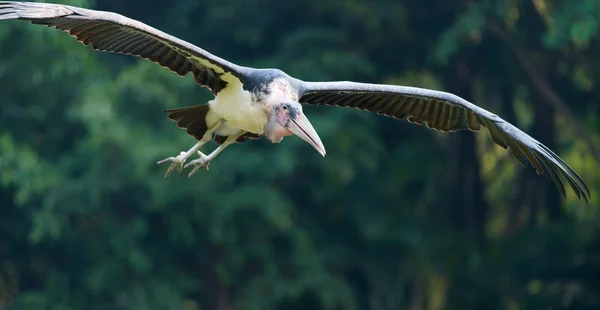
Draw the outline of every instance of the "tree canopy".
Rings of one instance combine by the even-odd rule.
[[[324,159],[298,137],[287,137],[279,146],[262,139],[232,145],[211,164],[211,169],[187,178],[186,172],[163,178],[166,167],[155,162],[189,148],[195,141],[166,117],[162,110],[206,103],[213,95],[189,76],[182,78],[151,62],[128,56],[96,52],[59,31],[21,21],[1,21],[0,34],[0,309],[124,309],[246,310],[263,309],[361,309],[380,310],[403,309],[600,309],[600,173],[600,91],[599,26],[600,2],[596,0],[353,1],[195,0],[152,1],[140,0],[54,0],[60,3],[114,12],[136,19],[241,65],[279,68],[303,80],[347,80],[426,87],[452,92],[506,119],[555,151],[588,183],[592,198],[587,206],[569,191],[563,200],[548,174],[538,176],[531,166],[522,167],[509,151],[495,145],[485,131],[447,133],[349,108],[304,107],[329,152]]]

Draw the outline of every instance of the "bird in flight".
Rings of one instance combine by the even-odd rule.
[[[543,174],[543,166],[555,183],[562,196],[566,197],[563,180],[567,182],[579,199],[583,199],[587,202],[590,195],[589,189],[579,175],[563,160],[551,150],[527,134],[498,116],[451,93],[415,87],[360,83],[343,81],[335,82],[307,82],[292,77],[278,69],[258,69],[238,65],[218,57],[196,46],[140,22],[115,13],[57,4],[7,1],[0,1],[0,20],[17,19],[66,31],[85,45],[91,45],[94,50],[137,56],[159,64],[182,76],[191,73],[198,84],[211,90],[215,98],[206,104],[165,111],[170,119],[196,139],[197,143],[187,151],[183,151],[178,155],[161,160],[157,164],[172,163],[164,176],[168,176],[176,168],[180,173],[184,164],[195,152],[200,157],[190,161],[184,167],[192,167],[189,177],[203,167],[208,168],[209,163],[228,146],[237,142],[264,137],[277,144],[286,136],[295,134],[316,149],[323,157],[327,153],[319,136],[303,112],[302,104],[348,107],[369,111],[426,126],[444,132],[463,130],[479,131],[483,125],[487,130],[493,142],[511,151],[515,158],[524,166],[528,160],[535,168],[538,174]],[[207,155],[199,151],[204,144],[213,140],[219,146]]]

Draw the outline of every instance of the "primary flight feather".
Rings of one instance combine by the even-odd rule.
[[[167,158],[157,163],[171,162],[166,177],[176,168],[181,171],[186,160],[197,152],[200,158],[188,162],[185,167],[194,166],[189,176],[208,165],[220,152],[232,143],[264,137],[277,144],[286,136],[295,134],[313,146],[321,155],[325,156],[325,149],[317,133],[303,112],[301,103],[307,104],[349,107],[370,111],[419,124],[425,123],[427,127],[446,132],[461,130],[479,131],[483,125],[495,143],[510,150],[516,159],[523,165],[529,160],[539,174],[546,170],[555,183],[562,195],[566,196],[564,181],[568,183],[578,198],[588,201],[590,194],[589,189],[577,173],[554,152],[521,130],[492,113],[455,95],[445,92],[413,87],[347,82],[306,82],[292,77],[277,69],[257,69],[237,65],[213,55],[198,47],[140,22],[114,13],[56,4],[7,1],[0,1],[0,19],[20,19],[66,31],[85,45],[91,45],[95,50],[133,55],[153,61],[182,76],[191,73],[197,83],[210,89],[216,97],[207,104],[166,111],[169,117],[198,141],[191,149],[176,156]],[[198,150],[202,145],[214,139],[219,146],[207,156]]]

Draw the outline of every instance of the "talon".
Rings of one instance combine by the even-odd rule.
[[[179,173],[180,172],[181,172],[183,168],[183,163],[185,162],[185,158],[184,157],[186,153],[182,151],[177,157],[169,157],[160,161],[157,162],[157,164],[161,164],[167,162],[172,162],[172,163],[167,170],[165,174],[165,178],[169,176],[173,171],[176,167]]]
[[[201,157],[192,161],[191,161],[184,166],[184,168],[186,168],[193,165],[195,166],[192,170],[188,175],[188,178],[192,176],[202,168],[206,168],[207,172],[209,170],[208,166],[210,162],[210,158],[198,150],[197,153]]]
[[[193,170],[188,174],[188,178],[189,178],[195,174],[201,167],[200,165],[196,166],[195,166]]]

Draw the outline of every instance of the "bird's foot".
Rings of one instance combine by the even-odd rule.
[[[185,157],[186,153],[186,152],[182,151],[178,156],[174,157],[169,157],[160,161],[157,162],[157,164],[162,164],[168,162],[172,162],[172,163],[167,170],[165,174],[165,178],[167,177],[177,168],[178,172],[181,172],[183,168],[183,165],[187,157]]]
[[[200,157],[200,158],[191,161],[183,167],[186,168],[193,165],[195,166],[192,171],[188,174],[188,178],[195,174],[198,170],[204,167],[207,171],[209,170],[208,166],[212,158],[206,155],[199,151],[197,151],[197,152]]]

